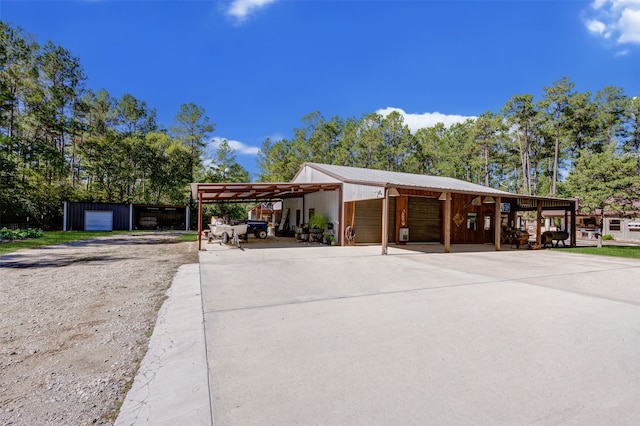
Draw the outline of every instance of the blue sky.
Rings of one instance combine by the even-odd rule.
[[[158,123],[168,128],[182,103],[193,102],[203,107],[216,126],[213,143],[220,137],[232,142],[239,162],[254,174],[257,170],[255,153],[266,138],[291,137],[302,116],[317,110],[325,116],[358,117],[370,112],[400,109],[413,130],[440,121],[450,122],[489,111],[497,112],[512,95],[526,93],[540,96],[544,87],[565,76],[572,78],[578,91],[597,91],[608,85],[623,87],[627,96],[640,96],[640,0],[552,1],[390,1],[344,0],[126,1],[104,0],[34,1],[0,0],[0,19],[21,27],[43,44],[49,39],[71,51],[79,59],[88,77],[86,86],[94,90],[104,88],[116,97],[129,93],[157,109]]]

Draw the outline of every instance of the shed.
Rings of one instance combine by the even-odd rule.
[[[182,206],[152,205],[115,203],[63,202],[63,231],[104,231],[146,229],[188,229],[188,207]]]
[[[449,252],[451,243],[491,243],[500,251],[503,227],[515,227],[516,211],[536,211],[539,224],[544,210],[562,210],[575,223],[575,200],[519,195],[452,178],[313,163],[304,163],[290,183],[192,184],[192,196],[198,197],[201,203],[207,201],[259,199],[283,199],[282,215],[291,227],[306,223],[315,212],[327,214],[340,245],[355,243],[381,244],[384,255],[389,243],[434,242],[443,244],[445,252]],[[571,232],[571,245],[575,245],[575,233]],[[540,242],[540,226],[535,239]]]

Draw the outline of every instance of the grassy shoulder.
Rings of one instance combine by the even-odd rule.
[[[556,249],[558,250],[567,251],[575,253],[618,257],[629,258],[636,258],[640,259],[640,246],[604,246],[600,248],[596,247],[584,247],[566,248]]]
[[[104,236],[142,234],[150,231],[124,231],[102,232],[88,232],[76,231],[64,232],[59,231],[55,232],[44,232],[42,237],[38,238],[23,240],[17,240],[9,242],[0,243],[0,255],[11,253],[20,250],[67,243],[86,240]],[[196,241],[197,232],[186,232],[177,237],[177,241],[184,242]]]

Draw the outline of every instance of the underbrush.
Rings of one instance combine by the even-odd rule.
[[[13,230],[5,227],[0,230],[0,240],[7,240],[9,241],[20,240],[38,238],[42,237],[43,233],[42,229],[36,228],[30,228],[25,230],[17,229]]]

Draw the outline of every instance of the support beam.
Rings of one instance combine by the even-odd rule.
[[[198,192],[198,199],[199,203],[198,208],[198,248],[199,252],[201,250],[202,240],[202,225],[203,203],[203,196],[202,192]]]
[[[388,188],[384,188],[384,197],[382,205],[382,251],[381,255],[387,255],[388,249],[388,213],[389,199]]]
[[[536,229],[536,243],[539,247],[541,244],[541,232],[542,210],[542,203],[538,200],[537,200]]]
[[[450,253],[451,247],[451,220],[452,222],[451,213],[451,205],[452,199],[451,193],[445,192],[444,194],[445,198],[444,219],[444,253]]]
[[[571,218],[571,226],[570,241],[570,245],[571,247],[575,247],[577,246],[576,235],[576,211],[574,207],[573,209],[572,207],[570,216]]]
[[[500,252],[501,248],[502,227],[501,224],[501,197],[495,197],[494,221],[494,232],[495,250]]]
[[[344,245],[344,236],[345,226],[344,215],[343,192],[341,188],[338,192],[339,211],[338,216],[339,223],[337,229],[337,245],[340,246]]]

